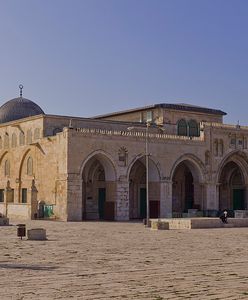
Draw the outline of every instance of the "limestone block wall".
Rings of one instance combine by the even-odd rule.
[[[22,189],[30,190],[33,182],[37,191],[37,201],[43,201],[47,204],[53,204],[56,212],[56,206],[62,205],[64,209],[58,209],[57,212],[60,218],[66,219],[67,184],[64,178],[67,173],[67,140],[66,135],[62,133],[54,137],[42,138],[43,130],[43,117],[30,118],[29,120],[20,120],[15,122],[9,126],[1,126],[0,130],[5,131],[11,136],[12,133],[24,132],[24,143],[20,145],[17,137],[17,143],[14,147],[11,142],[8,147],[3,147],[0,151],[0,188],[12,192],[13,196],[11,201],[16,204],[21,204],[23,200],[22,197]],[[35,138],[35,128],[40,128],[39,132],[40,136]],[[31,129],[31,139],[27,140],[26,133]],[[8,161],[9,166],[6,174],[6,161]],[[61,193],[57,197],[57,190]],[[31,158],[31,168],[29,162]],[[19,205],[16,209],[21,209]]]

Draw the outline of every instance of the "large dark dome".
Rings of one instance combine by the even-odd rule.
[[[18,97],[8,101],[0,107],[0,123],[4,123],[24,118],[31,116],[42,114],[44,114],[43,110],[35,103],[33,101],[26,99],[22,97]]]

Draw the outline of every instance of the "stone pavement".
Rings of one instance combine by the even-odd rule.
[[[231,228],[184,230],[154,231],[144,228],[141,223],[94,222],[70,223],[47,221],[30,221],[26,223],[28,229],[42,227],[47,230],[48,241],[29,241],[25,239],[21,240],[16,237],[16,226],[0,227],[1,248],[0,255],[0,300],[9,299],[13,300],[22,299],[70,299],[100,300],[123,299],[149,299],[153,300],[180,299],[248,299],[248,228]]]

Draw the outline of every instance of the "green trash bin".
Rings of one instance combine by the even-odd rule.
[[[53,214],[53,205],[44,205],[44,217],[48,218],[52,216]]]

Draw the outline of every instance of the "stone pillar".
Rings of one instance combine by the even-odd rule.
[[[35,182],[36,181],[32,180],[32,184],[28,194],[28,204],[29,204],[31,208],[30,213],[30,217],[31,219],[35,219],[35,213],[37,218],[38,210],[38,205],[37,196],[38,192],[36,186],[35,187]]]
[[[168,180],[164,180],[160,182],[160,218],[171,218],[172,216],[172,181]]]
[[[129,182],[126,177],[122,176],[120,176],[119,180],[116,184],[116,209],[115,220],[119,221],[128,220],[129,220]]]
[[[68,174],[67,185],[67,221],[81,221],[82,219],[83,209],[82,188],[82,180],[81,180],[79,175],[75,174]]]
[[[5,215],[7,218],[8,214],[8,203],[11,202],[12,202],[13,196],[13,192],[10,186],[10,183],[8,179],[7,184],[5,190],[4,197],[5,211]]]
[[[219,210],[219,185],[214,183],[209,182],[205,184],[206,193],[206,197],[205,208],[207,210]]]
[[[206,206],[206,203],[204,203],[204,185],[202,183],[198,182],[197,182],[195,183],[194,184],[194,204],[198,206],[199,206],[199,210],[204,210]]]

